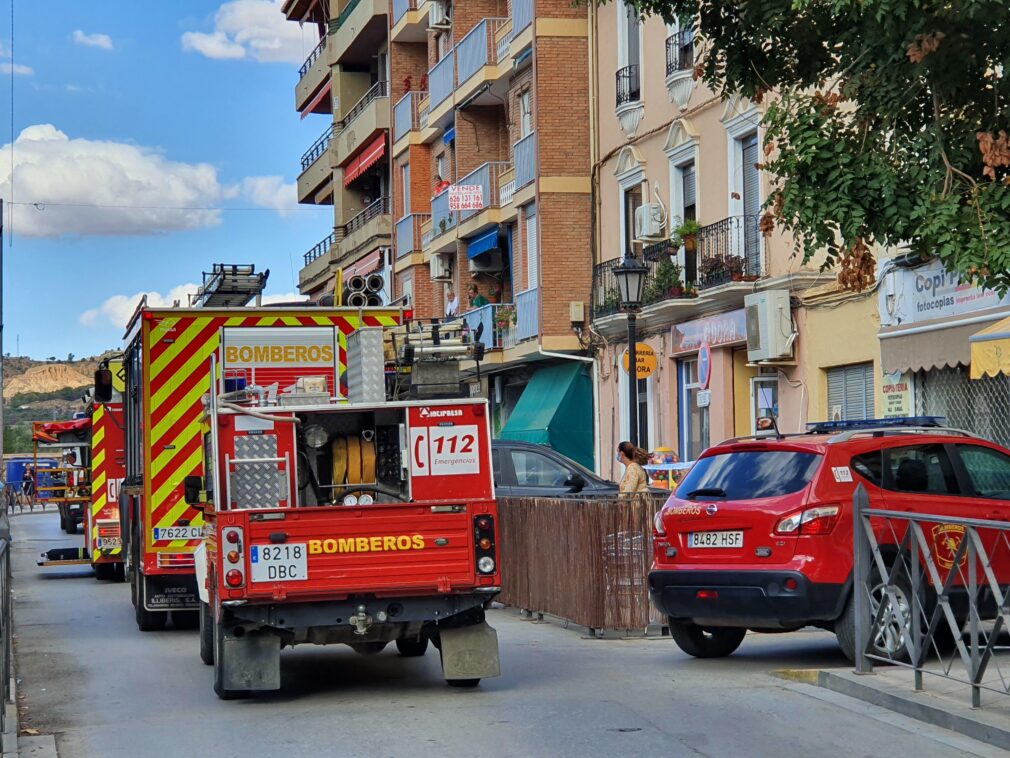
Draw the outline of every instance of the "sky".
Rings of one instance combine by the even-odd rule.
[[[120,0],[86,3],[75,0],[0,0],[0,195],[4,200],[4,352],[37,358],[93,355],[122,347],[123,326],[144,292],[152,304],[170,305],[194,289],[213,263],[251,263],[270,272],[266,293],[277,300],[294,298],[303,254],[332,230],[332,207],[298,206],[295,187],[301,155],[327,127],[326,116],[310,115],[302,121],[293,106],[299,67],[317,42],[315,29],[284,20],[280,0],[175,0],[157,3]]]

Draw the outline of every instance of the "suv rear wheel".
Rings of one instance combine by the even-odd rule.
[[[746,628],[728,627],[703,627],[693,623],[669,619],[668,623],[671,635],[678,646],[682,651],[694,657],[701,658],[709,658],[724,657],[733,653],[741,644],[746,633]]]

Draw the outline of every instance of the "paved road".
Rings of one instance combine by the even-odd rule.
[[[368,658],[343,647],[306,647],[283,652],[283,689],[275,695],[250,701],[221,702],[212,693],[210,668],[200,663],[195,631],[138,632],[126,584],[99,583],[77,567],[42,570],[34,562],[41,549],[76,542],[59,531],[56,513],[13,516],[18,672],[28,726],[53,735],[62,758],[174,756],[483,756],[624,755],[647,756],[868,756],[892,753],[917,756],[992,755],[993,751],[978,743],[812,687],[787,683],[767,674],[777,668],[845,666],[831,635],[815,631],[748,637],[737,656],[717,661],[696,661],[681,654],[669,639],[593,640],[557,624],[528,622],[510,610],[493,611],[490,620],[500,633],[503,675],[473,691],[450,690],[440,678],[437,654],[405,661],[390,651]]]

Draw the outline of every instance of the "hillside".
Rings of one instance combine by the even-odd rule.
[[[83,388],[91,385],[94,377],[85,373],[76,366],[63,363],[47,363],[29,368],[23,373],[9,378],[5,376],[3,395],[5,401],[17,395],[28,394],[47,394],[70,388]]]

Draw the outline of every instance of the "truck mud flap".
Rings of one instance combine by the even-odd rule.
[[[147,611],[199,610],[199,599],[195,575],[175,575],[155,576],[141,575],[141,580],[143,591],[143,605]]]
[[[477,679],[500,676],[500,665],[498,643],[496,630],[483,621],[482,623],[463,627],[440,630],[440,639],[443,673],[444,678],[448,680],[463,679]]]
[[[276,635],[267,631],[254,630],[237,637],[227,632],[223,634],[221,655],[222,659],[224,688],[228,690],[247,691],[267,691],[280,689],[280,641]]]

